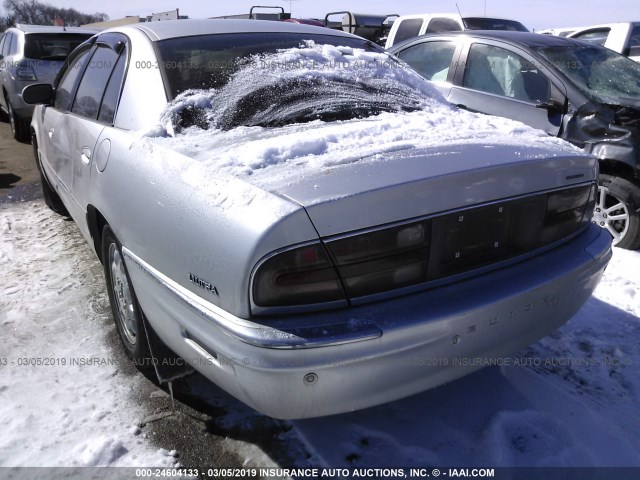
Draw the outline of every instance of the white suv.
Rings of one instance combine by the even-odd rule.
[[[496,18],[480,17],[462,17],[458,14],[454,13],[443,13],[441,14],[419,14],[400,16],[393,24],[389,33],[385,47],[387,49],[408,39],[425,34],[467,30],[498,30],[519,31],[528,32],[528,29],[521,23],[516,21]]]
[[[640,62],[640,22],[621,22],[609,24],[597,25],[577,30],[567,36],[573,38],[591,42],[605,47],[624,55],[637,62]]]

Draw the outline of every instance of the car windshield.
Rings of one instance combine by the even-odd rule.
[[[240,126],[274,127],[317,120],[329,121],[362,118],[383,112],[412,111],[421,108],[428,96],[424,81],[403,64],[383,53],[379,47],[365,40],[338,36],[282,33],[284,34],[248,34],[214,35],[180,38],[159,42],[160,59],[170,91],[175,98],[170,120],[179,130],[195,125],[202,128],[217,128],[226,130]]]
[[[593,101],[601,104],[637,106],[640,101],[640,64],[610,50],[597,46],[566,46],[542,47],[537,50],[552,64],[566,76],[589,98]]]
[[[25,35],[25,49],[24,54],[25,58],[33,60],[65,60],[70,53],[78,46],[85,41],[91,38],[91,34],[52,33],[48,34],[40,33],[37,34],[34,33]]]
[[[463,19],[467,29],[472,30],[494,30],[515,31],[528,32],[529,30],[521,23],[516,21],[481,17],[466,17]]]

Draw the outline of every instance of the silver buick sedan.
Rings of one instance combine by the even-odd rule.
[[[225,390],[257,410],[277,418],[305,418],[355,410],[405,397],[463,376],[548,334],[572,317],[590,296],[611,257],[611,235],[591,223],[596,193],[597,161],[566,143],[509,120],[460,111],[448,105],[434,88],[404,65],[362,38],[324,28],[275,22],[220,20],[184,20],[140,24],[107,30],[75,49],[53,86],[35,84],[24,89],[23,99],[37,105],[30,126],[46,204],[58,213],[71,216],[103,264],[112,312],[127,355],[138,363],[159,358],[167,348]]]

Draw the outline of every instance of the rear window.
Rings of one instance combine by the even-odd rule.
[[[463,20],[468,30],[490,30],[513,31],[529,32],[529,31],[522,23],[511,20],[477,17],[467,17]]]
[[[382,52],[381,48],[364,39],[328,35],[280,33],[248,33],[224,35],[209,35],[175,38],[161,41],[157,44],[167,81],[173,97],[186,90],[220,88],[226,84],[233,73],[238,69],[242,59],[254,55],[266,53],[274,53],[280,50],[299,47],[307,40],[320,44],[357,48],[369,51]]]
[[[49,34],[39,33],[37,34],[30,34],[26,35],[24,56],[29,59],[38,60],[65,60],[70,53],[78,46],[85,41],[91,38],[92,34],[72,34],[68,33],[64,34],[54,33]]]
[[[402,20],[396,32],[394,40],[394,44],[397,44],[405,40],[418,36],[423,23],[423,19],[419,18],[414,19],[408,19]]]

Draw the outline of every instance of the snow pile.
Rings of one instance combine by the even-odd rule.
[[[476,144],[480,146],[503,145],[513,146],[520,159],[529,157],[533,149],[546,148],[551,156],[579,152],[576,148],[561,140],[514,121],[458,110],[446,103],[430,84],[413,72],[394,63],[385,55],[338,47],[311,45],[306,48],[288,50],[265,57],[253,58],[233,75],[229,83],[220,90],[185,92],[167,107],[161,121],[162,125],[147,134],[151,141],[198,160],[210,171],[241,177],[259,173],[269,178],[291,175],[293,168],[299,177],[331,167],[363,161],[381,161],[385,154],[411,149],[426,148],[445,153],[462,144]],[[237,122],[238,128],[229,128],[231,114],[256,119],[270,117],[279,118],[292,110],[298,114],[313,103],[316,96],[325,104],[328,97],[319,93],[328,79],[364,87],[374,103],[389,104],[389,109],[370,107],[370,114],[342,120],[338,115],[334,121],[311,120],[314,116],[305,111],[301,114],[305,123],[276,122],[273,127],[251,126],[252,122]],[[267,85],[281,85],[294,80],[304,82],[315,81],[317,85],[296,99],[272,99],[256,104]],[[172,136],[168,135],[169,125],[179,123],[186,116],[191,126]],[[344,109],[355,112],[359,103],[347,98]],[[268,62],[281,66],[269,69],[260,68],[259,63]],[[336,93],[329,89],[331,99]],[[295,69],[289,65],[297,65],[302,67]],[[286,112],[276,111],[281,106]]]
[[[129,398],[145,383],[143,377],[124,374],[119,362],[128,362],[124,355],[111,349],[107,335],[113,336],[114,329],[100,265],[73,223],[53,214],[42,204],[27,203],[16,207],[3,205],[0,221],[0,329],[2,340],[0,344],[0,420],[3,426],[0,438],[0,466],[172,466],[177,463],[174,457],[151,447],[146,437],[136,426],[146,413]]]

